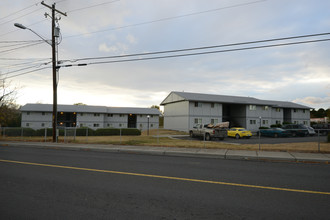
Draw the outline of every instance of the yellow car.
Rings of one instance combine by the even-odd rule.
[[[249,138],[252,136],[252,132],[248,130],[244,129],[246,128],[237,127],[233,127],[228,130],[228,137],[235,137],[237,139],[244,137]]]

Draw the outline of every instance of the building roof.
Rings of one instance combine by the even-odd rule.
[[[99,106],[77,105],[57,105],[57,111],[60,112],[66,112],[87,113],[95,113],[116,114],[143,114],[156,115],[160,115],[160,113],[158,109],[152,108],[142,108],[120,107],[113,107]],[[30,111],[33,112],[52,112],[53,110],[53,105],[51,104],[33,104],[29,103],[23,106],[22,106],[20,110],[24,112]]]
[[[311,109],[311,107],[306,106],[298,104],[292,102],[282,101],[262,100],[251,97],[233,96],[219,95],[207,94],[195,93],[181,92],[173,91],[162,101],[161,105],[165,105],[171,103],[183,101],[187,101],[208,102],[220,103],[237,104],[244,104],[261,105],[265,105],[282,108],[292,108],[307,109]]]

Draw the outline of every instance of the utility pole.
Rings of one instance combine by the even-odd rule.
[[[57,83],[58,85],[57,78],[57,73],[58,67],[57,69],[56,52],[56,38],[59,36],[56,36],[55,30],[56,26],[55,21],[56,21],[55,12],[59,13],[67,17],[66,13],[64,13],[60,11],[55,8],[55,3],[54,3],[50,6],[46,4],[42,0],[41,4],[48,8],[52,10],[52,14],[51,19],[52,17],[52,45],[51,43],[52,49],[52,61],[53,81],[53,104],[52,123],[52,130],[53,142],[57,142]]]

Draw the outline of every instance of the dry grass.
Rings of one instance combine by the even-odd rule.
[[[66,139],[65,141],[70,143],[97,144],[127,145],[151,146],[164,147],[174,147],[197,148],[222,149],[251,150],[259,150],[259,144],[231,144],[220,142],[207,142],[196,140],[185,140],[175,139],[166,137],[172,135],[182,135],[187,133],[181,132],[161,129],[163,130],[149,130],[149,137],[146,131],[140,136],[98,136],[80,137],[76,137],[75,140],[71,137]],[[297,143],[275,144],[261,144],[261,150],[268,151],[302,152],[318,152],[318,142],[309,142],[307,143]],[[36,137],[24,137],[24,140],[20,137],[8,137],[4,139],[0,137],[0,140],[6,140],[31,141],[44,142],[44,138]],[[330,153],[330,143],[320,143],[320,151],[326,153]],[[59,141],[64,142],[64,138],[60,136]],[[46,140],[51,142],[51,137]],[[161,137],[156,137],[158,135]]]

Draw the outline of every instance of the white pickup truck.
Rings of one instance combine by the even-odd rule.
[[[223,122],[215,125],[209,124],[195,124],[192,130],[189,131],[190,136],[193,137],[201,137],[205,140],[208,141],[212,139],[213,138],[217,138],[221,140],[223,140],[226,136],[227,138],[227,131],[229,126],[229,122]]]

